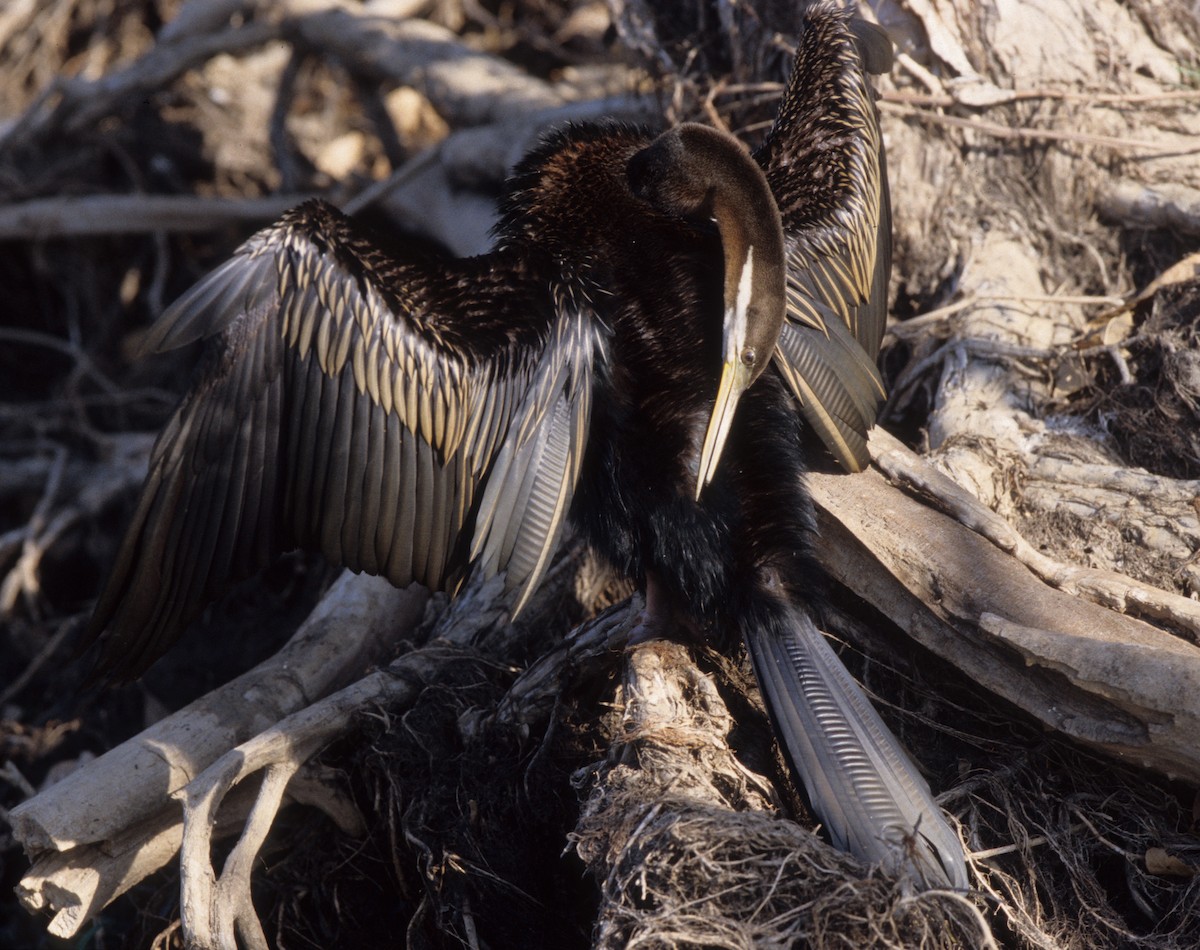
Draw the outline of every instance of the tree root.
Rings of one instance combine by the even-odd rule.
[[[995,544],[1000,550],[1010,554],[1054,588],[1123,613],[1151,618],[1188,633],[1200,643],[1200,603],[1190,599],[1135,580],[1117,572],[1065,564],[1038,551],[1005,520],[980,503],[978,499],[881,429],[873,431],[870,445],[873,460],[894,483],[915,492],[967,528]],[[1116,483],[1128,495],[1154,493],[1159,503],[1171,480],[1144,475],[1141,481],[1128,470],[1104,469],[1113,478],[1104,482],[1105,486]],[[1056,480],[1064,480],[1063,464],[1042,458],[1037,464],[1059,469]],[[1183,485],[1181,493],[1189,498],[1196,496]],[[1048,470],[1043,477],[1052,477]]]
[[[381,670],[292,715],[223,755],[183,789],[183,832],[180,850],[182,924],[189,947],[237,950],[235,931],[252,950],[267,950],[268,945],[251,899],[251,880],[256,858],[281,806],[290,780],[312,756],[346,731],[354,717],[368,706],[400,703],[413,692],[412,682]],[[237,784],[260,771],[263,777],[239,837],[219,875],[212,869],[212,853],[218,811]],[[406,665],[419,664],[427,658],[418,653],[405,658]]]
[[[181,838],[180,819],[168,800],[229,751],[359,674],[363,668],[386,656],[396,641],[420,619],[428,594],[419,588],[399,592],[383,581],[342,575],[312,615],[279,653],[249,672],[163,720],[13,809],[9,817],[15,835],[36,862],[20,887],[20,900],[30,910],[50,909],[56,913],[50,932],[70,937],[103,906],[171,859]]]

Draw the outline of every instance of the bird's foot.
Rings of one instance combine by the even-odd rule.
[[[682,642],[692,640],[702,643],[705,639],[704,632],[692,621],[666,586],[654,572],[647,572],[643,607],[622,626],[622,633],[626,638],[626,644],[630,646],[655,640],[666,639]]]
[[[669,594],[661,581],[654,572],[647,572],[644,597],[644,606],[633,619],[633,625],[630,629],[627,644],[634,645],[658,639],[668,638],[674,625],[674,615]]]
[[[659,639],[668,638],[668,634],[664,626],[663,618],[654,616],[648,608],[644,608],[632,618],[632,624],[628,629],[626,637],[626,645],[631,646]]]

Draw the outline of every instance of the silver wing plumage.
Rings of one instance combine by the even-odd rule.
[[[583,456],[591,404],[592,362],[599,335],[589,311],[559,304],[544,282],[519,280],[511,263],[489,259],[406,263],[382,256],[336,210],[314,202],[252,237],[227,261],[173,304],[149,333],[144,347],[160,351],[210,337],[210,351],[199,379],[154,446],[147,483],[90,627],[93,638],[108,627],[103,665],[119,676],[136,675],[165,650],[205,603],[291,547],[317,547],[333,563],[384,576],[400,586],[416,580],[434,588],[454,588],[474,564],[488,574],[504,571],[522,605],[544,572],[563,525]],[[509,319],[499,328],[478,315],[485,311]]]

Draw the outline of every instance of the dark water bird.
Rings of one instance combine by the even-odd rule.
[[[211,342],[198,380],[158,440],[140,501],[89,629],[103,637],[101,669],[120,678],[139,674],[170,646],[206,603],[289,548],[310,548],[349,568],[453,591],[469,573],[505,573],[520,608],[542,576],[568,516],[595,549],[647,591],[643,635],[672,634],[682,625],[722,644],[743,637],[783,745],[835,845],[935,886],[967,884],[962,848],[911,763],[816,628],[806,607],[817,570],[808,552],[813,519],[803,483],[805,419],[846,468],[859,469],[884,388],[874,364],[884,326],[891,226],[881,139],[863,66],[891,59],[883,34],[824,5],[810,11],[775,125],[753,157],[731,136],[688,124],[658,136],[615,125],[575,125],[551,136],[519,165],[503,205],[494,251],[469,260],[400,259],[328,204],[308,203],[256,235],[169,309],[149,333],[148,348],[161,351],[205,337]]]

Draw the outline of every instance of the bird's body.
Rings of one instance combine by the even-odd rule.
[[[701,447],[717,389],[721,357],[722,245],[715,226],[701,228],[650,208],[631,193],[624,173],[630,159],[651,143],[654,137],[635,129],[601,126],[570,130],[551,139],[523,167],[516,181],[537,178],[540,186],[516,195],[533,197],[516,215],[521,221],[540,220],[543,208],[561,209],[566,197],[546,187],[543,160],[555,166],[550,180],[563,182],[570,201],[606,209],[602,219],[589,214],[590,229],[576,227],[577,241],[555,241],[555,247],[579,248],[579,258],[556,262],[571,279],[565,293],[588,300],[601,327],[602,358],[597,361],[588,442],[572,508],[573,519],[589,543],[621,573],[643,584],[650,573],[658,578],[672,604],[685,605],[688,619],[712,628],[738,585],[733,577],[733,530],[738,508],[728,488],[735,467],[725,465],[714,485],[697,500],[694,496]],[[777,400],[787,398],[774,378],[748,392],[740,405],[765,401],[770,388]],[[788,433],[799,428],[794,405],[779,414]],[[533,229],[538,241],[548,232],[540,227]],[[769,467],[776,459],[765,454],[761,464]],[[510,201],[508,217],[518,211]]]
[[[156,446],[139,508],[93,618],[94,635],[108,627],[105,660],[118,674],[134,675],[155,659],[209,600],[289,547],[317,548],[338,565],[453,590],[466,574],[505,571],[522,604],[542,574],[568,516],[615,568],[650,588],[668,618],[725,643],[745,638],[784,745],[836,841],[866,858],[911,868],[926,882],[966,885],[961,848],[892,737],[817,632],[806,610],[816,572],[808,556],[812,520],[804,486],[803,419],[807,418],[847,468],[865,463],[865,438],[883,391],[873,362],[883,328],[887,265],[887,199],[877,127],[855,45],[844,16],[825,9],[812,15],[778,122],[754,161],[727,137],[689,125],[660,137],[621,126],[579,126],[555,134],[517,168],[491,254],[465,260],[394,258],[333,208],[312,202],[250,239],[231,260],[177,302],[152,332],[150,346],[163,348],[203,337],[217,338],[205,370]],[[909,858],[913,830],[928,843]]]

